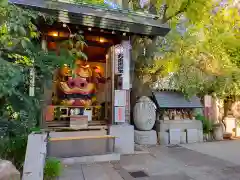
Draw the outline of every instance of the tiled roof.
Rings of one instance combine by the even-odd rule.
[[[203,107],[201,103],[199,98],[196,96],[191,97],[190,99],[186,99],[184,96],[184,94],[180,92],[168,91],[154,91],[153,93],[153,97],[159,109],[160,108],[201,108]]]

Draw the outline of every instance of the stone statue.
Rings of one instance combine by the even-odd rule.
[[[156,105],[151,100],[151,99],[145,96],[144,96],[139,99],[134,107],[133,115],[134,117],[134,123],[136,127],[138,130],[147,131],[152,129],[155,123],[156,119]]]

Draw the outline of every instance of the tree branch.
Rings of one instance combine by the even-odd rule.
[[[174,13],[174,14],[167,17],[166,14],[168,7],[166,4],[163,11],[163,15],[162,22],[165,23],[173,18],[186,11],[188,7],[190,4],[190,0],[186,1],[188,2],[182,4],[179,10]]]

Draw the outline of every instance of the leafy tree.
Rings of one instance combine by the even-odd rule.
[[[225,5],[215,5],[211,11],[207,12],[196,22],[187,22],[187,32],[183,35],[176,35],[176,31],[171,33],[168,38],[171,38],[175,41],[171,41],[168,45],[171,49],[164,56],[165,60],[178,60],[178,69],[173,79],[176,86],[188,95],[198,94],[202,95],[214,92],[219,96],[224,96],[222,97],[239,95],[240,85],[239,79],[240,75],[239,62],[240,49],[239,38],[240,17],[239,15],[238,8],[231,6],[230,1]]]
[[[41,49],[40,44],[40,33],[36,25],[39,19],[45,19],[46,23],[50,23],[55,19],[41,13],[10,4],[5,0],[0,0],[0,142],[0,157],[11,160],[20,170],[22,167],[23,160],[25,156],[26,140],[27,135],[33,128],[37,126],[41,118],[43,103],[44,86],[46,86],[48,81],[51,81],[54,70],[64,64],[72,64],[72,62],[75,58],[80,57],[87,58],[81,51],[81,48],[84,44],[82,37],[77,34],[71,34],[71,38],[63,44],[66,45],[71,46],[61,52],[58,57],[55,52],[47,52]],[[29,73],[31,68],[35,68],[35,97],[29,97],[29,87],[30,77]],[[78,52],[76,52],[76,48],[78,48]],[[72,44],[77,41],[75,45]]]
[[[239,33],[240,21],[239,10],[232,0],[222,2],[216,1],[208,1],[208,2],[199,0],[195,1],[184,1],[166,1],[165,13],[163,19],[171,19],[171,31],[166,38],[160,38],[161,44],[157,47],[162,57],[155,58],[153,55],[151,59],[154,62],[143,66],[144,74],[151,74],[155,76],[155,79],[151,77],[151,82],[164,76],[170,72],[175,72],[171,82],[173,82],[176,88],[180,90],[189,96],[196,94],[201,95],[214,92],[219,96],[224,96],[222,97],[239,95],[240,85],[239,79],[240,75],[239,66],[240,54]]]

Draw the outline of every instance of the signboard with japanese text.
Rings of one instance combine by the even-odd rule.
[[[123,52],[123,66],[122,83],[122,89],[129,90],[130,88],[130,46],[129,41],[124,41],[122,42]]]

